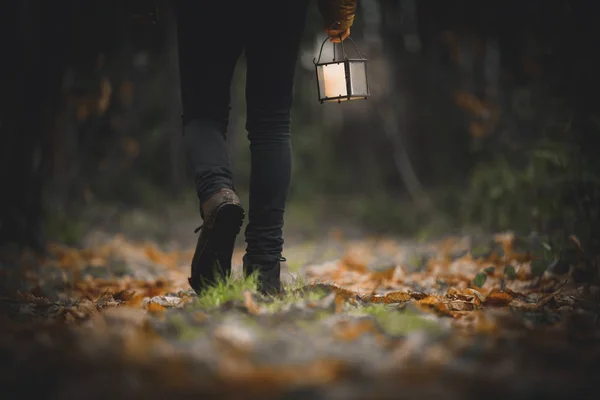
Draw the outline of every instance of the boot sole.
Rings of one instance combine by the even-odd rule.
[[[240,231],[245,215],[243,208],[239,204],[227,203],[222,205],[215,211],[215,215],[211,229],[212,231],[209,239],[202,250],[200,250],[201,255],[196,270],[196,275],[207,278],[210,277],[205,283],[197,282],[193,284],[194,279],[189,279],[190,286],[199,294],[205,286],[214,283],[213,272],[219,277],[226,279],[231,274],[231,260],[236,238]],[[218,260],[221,267],[219,271],[208,271],[213,265],[215,260]]]
[[[239,233],[245,217],[245,213],[242,207],[237,204],[228,203],[223,205],[218,210],[214,222],[214,233],[213,254],[218,259],[221,266],[224,277],[228,277],[231,272],[231,266],[232,256],[235,245],[236,238]]]

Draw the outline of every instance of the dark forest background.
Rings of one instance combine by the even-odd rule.
[[[524,233],[536,231],[561,240],[574,233],[586,249],[599,249],[600,160],[597,152],[600,126],[598,56],[600,34],[593,1],[539,0],[360,0],[352,35],[361,51],[367,54],[372,95],[367,101],[320,105],[317,100],[313,60],[324,37],[316,4],[312,4],[298,67],[293,122],[294,176],[289,208],[322,224],[338,219],[379,232],[423,236],[469,229],[492,232],[508,229]],[[175,21],[172,1],[129,1],[24,0],[4,2],[0,18],[2,48],[0,106],[2,197],[0,228],[1,240],[43,248],[46,239],[77,243],[86,210],[107,203],[120,209],[137,208],[160,210],[165,204],[194,198],[192,182],[182,154]],[[229,138],[238,188],[247,193],[249,178],[249,154],[244,127],[244,62],[241,58],[232,87],[233,99]],[[198,52],[203,53],[203,42],[218,39],[218,32],[212,38],[198,38]],[[156,24],[147,14],[158,9]],[[294,219],[286,225],[293,230]]]

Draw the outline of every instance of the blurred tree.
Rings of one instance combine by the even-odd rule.
[[[3,85],[0,91],[0,128],[2,139],[0,162],[2,191],[0,211],[0,242],[12,241],[41,250],[43,243],[40,228],[42,217],[42,187],[47,177],[51,152],[49,136],[54,126],[54,117],[59,96],[61,76],[68,50],[64,45],[68,32],[68,22],[64,19],[68,12],[69,1],[59,0],[51,3],[42,1],[25,0],[3,4],[0,26],[5,57],[0,65]]]
[[[317,198],[331,198],[336,210],[356,217],[362,209],[365,218],[355,222],[385,222],[393,210],[412,224],[393,221],[388,226],[415,229],[446,214],[454,226],[473,225],[489,230],[505,229],[574,232],[600,247],[598,226],[588,222],[599,219],[599,167],[595,141],[600,127],[598,61],[595,55],[600,36],[589,2],[560,0],[502,1],[455,0],[362,0],[351,35],[367,55],[373,96],[368,101],[322,105],[317,102],[313,58],[324,37],[317,7],[310,8],[298,73],[293,116],[294,182],[290,199],[315,205]],[[2,64],[0,127],[3,137],[2,160],[3,203],[0,230],[4,238],[30,243],[39,242],[39,225],[44,207],[52,218],[68,219],[92,201],[146,205],[179,196],[187,178],[181,153],[179,109],[173,1],[27,0],[8,4],[2,14],[2,39],[9,56]],[[238,188],[247,190],[249,154],[244,129],[243,57],[234,81],[229,137]],[[397,205],[412,197],[417,204],[430,197],[435,207],[416,214]],[[159,5],[158,23],[130,18],[139,10],[154,10]]]

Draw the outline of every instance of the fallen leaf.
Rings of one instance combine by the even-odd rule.
[[[152,302],[147,305],[147,309],[149,313],[156,314],[163,314],[166,309],[165,307],[156,303]]]
[[[460,301],[450,301],[446,303],[448,310],[453,311],[472,311],[476,308],[474,304],[470,302]]]
[[[335,313],[341,313],[343,310],[344,305],[347,298],[341,294],[337,293],[336,292],[334,300],[335,306]]]
[[[368,272],[368,269],[366,265],[362,262],[358,260],[354,257],[350,255],[345,255],[340,261],[343,267],[345,267],[347,270],[354,271],[358,272],[363,274]]]
[[[378,331],[377,327],[372,320],[368,319],[365,319],[357,321],[350,321],[346,320],[342,321],[335,325],[334,334],[337,339],[345,341],[350,341],[355,340],[367,333],[373,333]]]
[[[261,313],[262,311],[261,307],[253,301],[252,294],[250,291],[244,291],[243,294],[244,302],[244,306],[250,314],[257,315]]]
[[[411,293],[405,292],[391,292],[393,293],[389,293],[384,296],[384,303],[388,303],[405,302],[413,299],[413,297]]]
[[[123,301],[127,301],[131,300],[136,293],[135,291],[131,290],[123,290],[118,292],[113,296],[115,300]]]
[[[491,291],[486,298],[483,303],[487,306],[505,306],[509,304],[513,300],[513,296],[507,292],[503,292],[495,289],[495,290]]]
[[[385,270],[372,272],[370,275],[370,279],[381,281],[386,280],[392,280],[396,274],[396,270],[401,267],[392,267]]]
[[[160,263],[162,259],[160,252],[157,250],[155,246],[151,245],[147,245],[145,249],[146,256],[150,259],[155,262]]]

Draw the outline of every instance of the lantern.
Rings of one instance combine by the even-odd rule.
[[[347,100],[366,99],[370,95],[367,77],[367,60],[365,56],[360,53],[354,41],[350,37],[346,38],[354,45],[358,58],[348,58],[344,48],[343,39],[340,43],[342,59],[336,61],[336,46],[333,42],[333,60],[330,62],[321,62],[321,57],[324,45],[329,38],[325,39],[321,46],[318,60],[313,60],[316,70],[318,94],[320,103],[329,102],[336,102],[340,103]]]

